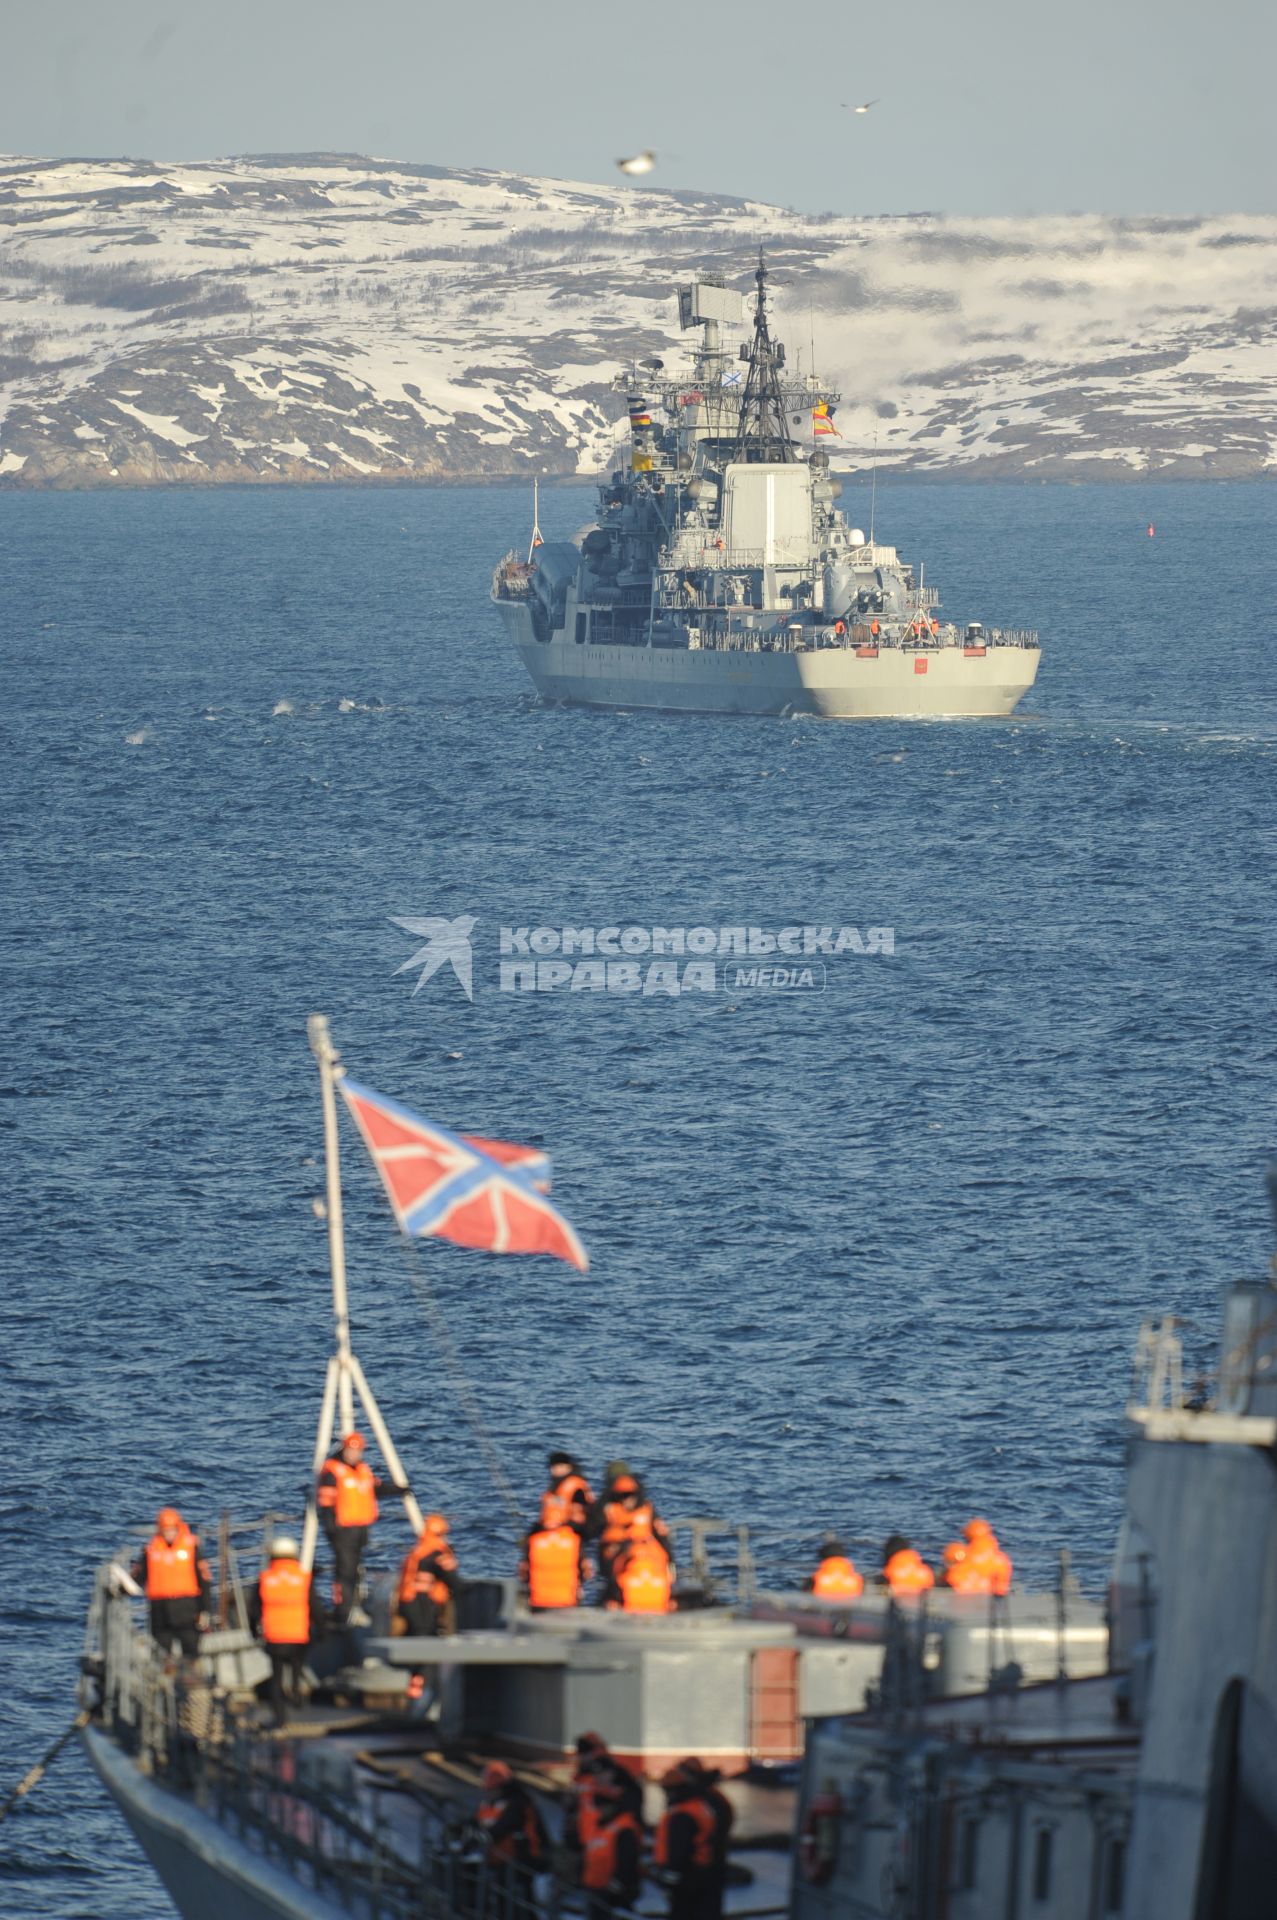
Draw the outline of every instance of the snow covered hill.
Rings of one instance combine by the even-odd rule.
[[[744,289],[761,243],[775,272],[778,327],[791,352],[842,387],[834,461],[864,466],[872,457],[909,472],[1045,478],[1251,475],[1277,471],[1277,217],[959,219],[814,217],[715,196],[579,184],[336,155],[308,155],[167,166],[139,161],[0,162],[0,486],[419,479],[595,472],[607,459],[625,409],[610,380],[631,357],[682,352],[672,289],[699,267],[718,269]]]

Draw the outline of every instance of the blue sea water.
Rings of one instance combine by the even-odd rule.
[[[298,1502],[328,1342],[317,1088],[304,1017],[323,1008],[355,1073],[443,1122],[552,1148],[558,1197],[591,1249],[592,1271],[425,1246],[424,1262],[509,1474],[531,1504],[547,1444],[640,1464],[665,1511],[719,1513],[816,1540],[828,1522],[873,1540],[898,1527],[933,1549],[974,1509],[990,1514],[1026,1577],[1048,1579],[1059,1545],[1098,1590],[1121,1510],[1123,1403],[1140,1316],[1182,1312],[1191,1364],[1210,1362],[1220,1286],[1263,1268],[1272,1244],[1261,1178],[1274,1127],[1273,785],[1277,767],[1277,630],[1270,598],[1277,491],[1270,487],[895,487],[878,493],[878,532],[927,565],[953,615],[1040,626],[1046,653],[1038,686],[1010,722],[850,724],[595,714],[538,708],[486,604],[491,561],[527,530],[518,490],[2,495],[3,996],[0,1346],[8,1437],[0,1502],[4,1660],[0,1780],[6,1790],[69,1717],[91,1567],[168,1499],[201,1518]],[[464,1566],[508,1569],[514,1543],[354,1136],[345,1141],[354,1334],[422,1495],[452,1513]],[[895,953],[836,958],[823,993],[527,994],[498,991],[500,926],[892,927]],[[172,1909],[76,1751],[0,1832],[0,1906],[6,1914],[140,1920]],[[475,915],[474,1004],[446,971],[415,992],[402,916]],[[561,536],[588,517],[589,495],[564,489],[544,498],[542,525]],[[395,1518],[381,1527],[383,1564],[403,1548]]]

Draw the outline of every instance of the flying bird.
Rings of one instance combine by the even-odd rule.
[[[872,107],[879,103],[879,98],[862,103],[840,103],[844,108],[858,115],[863,115],[868,113]]]
[[[644,150],[635,156],[628,158],[620,158],[615,163],[621,172],[630,176],[644,175],[654,170],[657,162],[657,155],[649,150]]]

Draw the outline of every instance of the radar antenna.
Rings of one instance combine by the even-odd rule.
[[[767,271],[761,248],[755,278],[757,289],[754,318],[754,337],[748,349],[742,347],[742,357],[748,357],[749,370],[741,402],[733,460],[754,463],[794,463],[798,457],[789,429],[779,375],[785,361],[784,344],[771,339],[766,310]]]

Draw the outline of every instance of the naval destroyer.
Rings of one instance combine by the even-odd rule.
[[[670,1763],[694,1752],[721,1771],[736,1814],[726,1901],[728,1920],[975,1920],[1033,1914],[1043,1920],[1269,1920],[1277,1868],[1277,1261],[1272,1276],[1227,1290],[1218,1373],[1185,1394],[1177,1321],[1150,1323],[1142,1333],[1128,1418],[1127,1496],[1106,1609],[1081,1595],[1061,1554],[1054,1590],[981,1596],[944,1587],[904,1600],[870,1584],[859,1597],[831,1604],[781,1578],[759,1581],[759,1534],[711,1519],[671,1521],[681,1567],[676,1612],[638,1615],[578,1606],[531,1613],[509,1572],[466,1579],[453,1630],[426,1640],[391,1631],[392,1593],[373,1583],[364,1626],[312,1645],[312,1701],[272,1732],[255,1697],[270,1665],[249,1629],[244,1596],[280,1516],[210,1528],[218,1601],[195,1662],[176,1662],[150,1639],[124,1554],[100,1568],[90,1609],[81,1688],[83,1739],[99,1775],[186,1920],[557,1920],[583,1905],[570,1855],[556,1847],[535,1883],[493,1877],[472,1824],[485,1760],[502,1755],[535,1799],[552,1839],[561,1833],[578,1735],[595,1728],[658,1809],[656,1782]],[[332,1087],[338,1059],[320,1020],[311,1029],[323,1075],[337,1344],[321,1404],[319,1443],[357,1388],[412,1525],[421,1519],[384,1421],[349,1346]],[[649,1883],[632,1912],[661,1914],[665,1895]],[[626,1918],[590,1901],[590,1920]],[[302,1554],[315,1547],[312,1497]]]
[[[767,266],[759,258],[751,339],[729,358],[721,328],[742,323],[742,297],[708,273],[679,291],[680,325],[702,331],[687,372],[672,378],[659,358],[638,363],[616,383],[628,392],[630,434],[627,452],[602,483],[596,522],[570,542],[543,542],[536,527],[526,559],[511,550],[495,569],[491,594],[514,646],[543,698],[597,707],[842,717],[1005,716],[1034,683],[1041,657],[1036,632],[941,620],[938,591],[892,547],[846,522],[826,447],[839,394],[814,374],[792,375],[767,317]],[[793,436],[810,420],[810,448]]]

